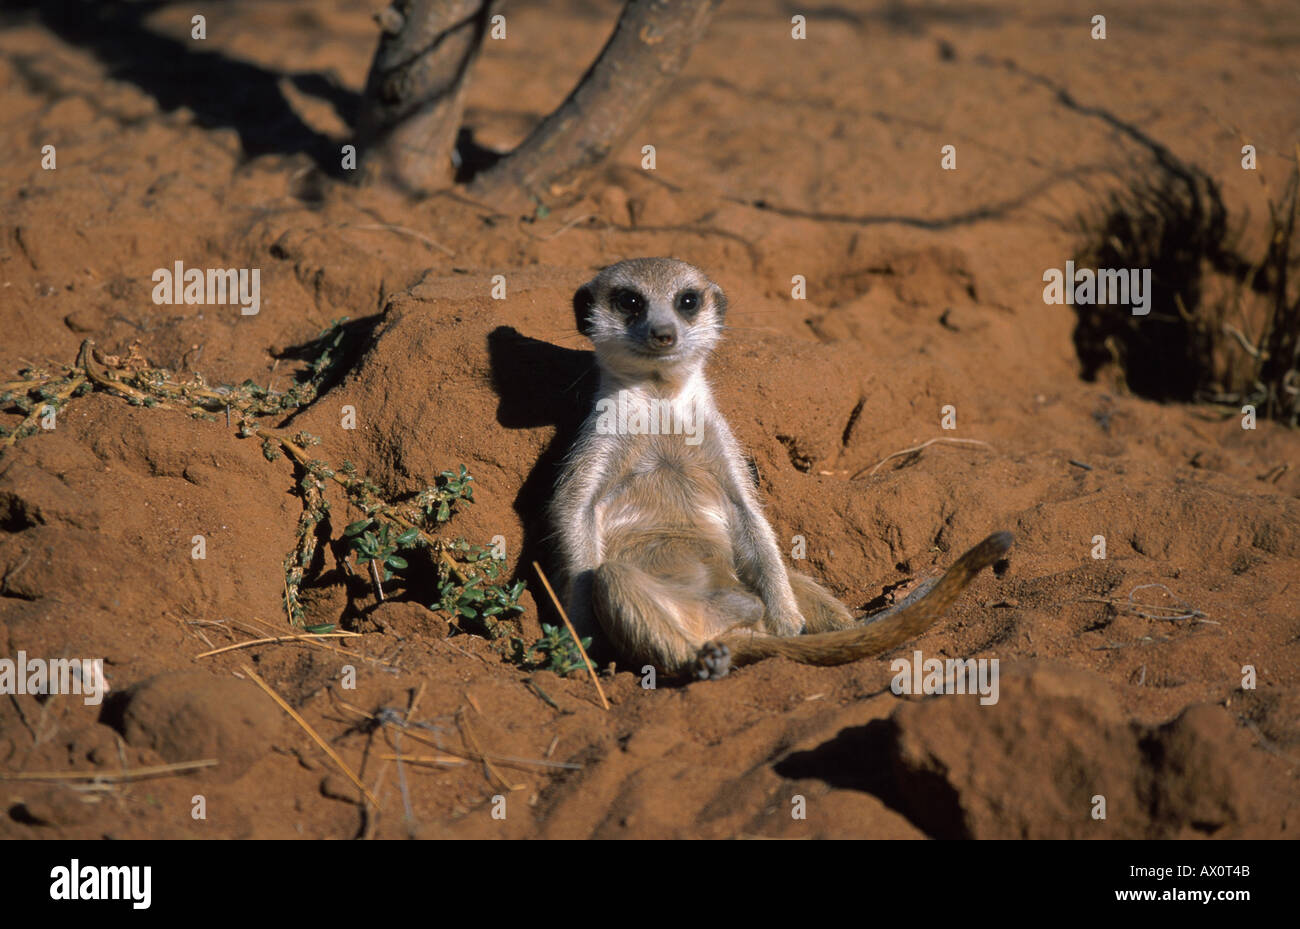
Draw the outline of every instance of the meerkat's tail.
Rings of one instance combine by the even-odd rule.
[[[838,665],[881,654],[914,638],[937,621],[978,573],[998,560],[1011,548],[1013,537],[1010,532],[1002,531],[991,535],[961,556],[923,597],[884,619],[840,630],[788,637],[733,633],[720,638],[719,643],[729,652],[731,666],[745,665],[768,657],[780,656],[810,665]]]

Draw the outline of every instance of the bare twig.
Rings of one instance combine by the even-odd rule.
[[[345,632],[293,635],[283,635],[256,639],[214,649],[194,656],[195,659],[208,657],[226,652],[259,645],[324,638],[345,638],[362,637],[361,633]]]
[[[379,802],[361,780],[341,758],[289,704],[285,701],[254,671],[249,666],[245,665],[240,669],[273,699],[335,763],[373,805],[379,809]]]
[[[457,756],[471,761],[484,762],[490,761],[496,764],[511,767],[539,767],[552,769],[579,770],[583,768],[582,764],[535,759],[529,759],[486,752],[477,749],[451,748],[408,728],[405,732],[406,736],[443,753]],[[401,725],[390,719],[383,719],[345,704],[340,700],[340,704],[344,705],[349,711],[363,718],[381,722],[387,725]]]
[[[108,772],[38,772],[0,773],[0,780],[31,781],[49,780],[53,781],[70,780],[83,780],[93,782],[126,782],[157,777],[161,777],[214,766],[219,763],[217,759],[204,759],[195,761],[141,767],[116,773]]]
[[[394,752],[393,754],[379,754],[378,759],[388,761],[396,761],[400,764],[420,764],[454,766],[463,767],[471,762],[467,759],[449,754],[423,756],[425,755],[402,755]]]
[[[357,652],[350,651],[316,640],[326,637],[326,635],[305,634],[301,635],[277,635],[237,644],[231,648],[241,648],[264,643],[271,640],[300,641],[318,648],[332,651],[351,659],[359,659],[388,668],[392,666],[380,659]],[[265,636],[265,632],[275,632],[271,627],[265,630],[253,630],[241,624],[237,624],[242,631],[259,636]],[[331,637],[340,636],[348,638],[357,637],[364,637],[364,634],[344,633],[326,634]],[[213,652],[196,655],[195,659],[211,656]]]
[[[539,235],[532,232],[525,227],[522,227],[524,232],[532,238],[539,241],[548,241],[557,237],[563,234],[582,222],[588,219],[597,218],[596,214],[591,214],[581,214],[569,220],[557,229],[544,235]]]
[[[424,234],[408,228],[391,224],[344,224],[344,228],[351,228],[369,231],[388,231],[413,238],[431,247],[439,250],[451,257],[455,257],[455,252]]]
[[[609,711],[610,705],[605,696],[594,667],[582,645],[581,641],[567,614],[538,563],[533,560],[532,565],[561,616],[585,664],[599,696],[604,709]]]
[[[368,562],[371,578],[377,594],[378,599],[382,604],[386,599],[382,584],[381,576],[379,572],[377,561],[373,559]]]
[[[526,785],[520,784],[513,784],[505,779],[504,775],[494,766],[490,757],[485,753],[469,725],[463,706],[457,714],[456,720],[464,741],[469,745],[471,749],[480,755],[484,767],[490,778],[494,779],[506,789],[512,792],[522,789]]]
[[[926,448],[936,444],[959,444],[977,446],[992,449],[990,444],[979,440],[950,437],[937,437],[916,446],[898,451],[887,456],[878,462],[869,470],[864,468],[850,476],[850,480],[856,479],[865,472],[870,476],[874,475],[881,466],[892,459],[907,455],[918,454]]]

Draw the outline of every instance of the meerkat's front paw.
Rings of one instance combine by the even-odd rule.
[[[730,671],[731,659],[729,648],[720,642],[712,641],[707,643],[702,647],[697,655],[694,674],[698,680],[716,680],[725,676]]]
[[[773,635],[784,636],[795,636],[803,634],[806,629],[806,621],[798,609],[784,611],[778,614],[769,614],[764,624],[766,631]]]

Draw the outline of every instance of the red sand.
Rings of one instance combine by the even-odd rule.
[[[476,478],[476,502],[452,526],[476,543],[504,534],[512,569],[531,583],[521,626],[529,643],[540,635],[536,579],[553,437],[582,415],[574,382],[591,364],[572,322],[570,295],[597,267],[628,256],[674,255],[706,268],[730,294],[733,327],[711,368],[721,406],[761,473],[761,496],[779,537],[806,536],[809,570],[855,608],[940,566],[995,528],[1017,535],[1008,572],[980,577],[945,621],[914,644],[928,656],[1001,659],[1001,702],[893,696],[887,660],[819,670],[772,659],[715,683],[644,691],[629,667],[602,679],[612,710],[600,710],[587,676],[526,672],[410,599],[380,605],[337,582],[309,590],[310,622],[346,622],[369,635],[348,647],[380,664],[300,645],[273,645],[196,660],[197,653],[249,637],[230,626],[256,619],[283,629],[282,566],[301,508],[290,467],[224,427],[94,394],[71,402],[55,428],[0,453],[0,655],[103,656],[116,699],[106,711],[72,698],[0,697],[0,772],[97,771],[214,757],[214,769],[87,792],[65,783],[0,780],[0,837],[696,836],[1294,837],[1300,752],[1300,467],[1260,479],[1300,454],[1299,436],[1268,421],[1252,432],[1204,407],[1155,404],[1079,377],[1069,308],[1043,305],[1041,274],[1075,254],[1068,219],[1095,202],[1105,174],[1140,154],[1101,121],[1061,106],[1036,73],[1132,123],[1214,176],[1258,243],[1267,193],[1237,162],[1242,137],[1258,144],[1262,172],[1278,186],[1298,130],[1293,69],[1300,28],[1291,3],[1158,3],[1111,17],[1104,43],[1069,3],[898,6],[892,19],[867,3],[813,17],[806,46],[791,42],[781,4],[726,4],[671,93],[575,202],[533,223],[495,217],[448,196],[422,203],[312,180],[308,133],[341,146],[348,123],[301,75],[332,75],[345,95],[359,92],[374,42],[370,2],[227,3],[209,25],[209,74],[187,91],[160,60],[123,74],[33,17],[0,33],[0,117],[4,131],[0,370],[73,359],[84,337],[115,353],[137,340],[151,362],[223,382],[286,383],[300,362],[274,360],[342,315],[369,321],[359,357],[340,383],[291,421],[392,491],[410,491],[463,462]],[[507,148],[562,99],[609,34],[614,5],[557,11],[512,4],[508,42],[488,44],[475,76],[467,119],[482,144]],[[464,724],[487,752],[581,767],[406,767],[410,814],[404,812],[390,744],[351,711],[405,710],[422,686],[416,715],[459,749]],[[179,260],[193,267],[261,267],[262,310],[153,304],[151,272]],[[356,787],[238,669],[252,665],[378,793],[383,811],[366,816]],[[228,119],[230,88],[255,87],[298,131],[247,130],[248,160]],[[1142,584],[1161,584],[1212,622],[1150,620],[1108,608]],[[940,435],[982,440],[991,448],[939,446],[851,480],[887,455]],[[142,26],[188,50],[188,6],[159,11]],[[958,171],[938,170],[943,144],[957,146]],[[41,171],[38,150],[57,145],[58,170]],[[658,146],[657,171],[638,168],[645,143]],[[943,405],[956,405],[958,430],[938,428]],[[808,300],[790,300],[792,276],[806,276]],[[494,274],[506,275],[508,300],[489,298]],[[207,560],[190,559],[193,534],[207,536]],[[357,666],[357,690],[340,689],[339,670]],[[341,406],[356,407],[358,429],[340,429]],[[1242,691],[1242,666],[1257,668],[1258,689]],[[189,815],[196,792],[207,797],[207,820]],[[496,794],[509,795],[505,821],[490,815]],[[807,820],[790,817],[793,796],[807,798]],[[1091,818],[1095,794],[1107,796],[1107,819]],[[1090,556],[1097,534],[1108,540],[1104,562]],[[433,754],[407,737],[403,754]]]

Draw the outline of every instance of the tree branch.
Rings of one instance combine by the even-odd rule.
[[[612,35],[598,58],[563,104],[540,124],[518,148],[476,177],[468,188],[471,197],[509,209],[554,199],[571,192],[585,171],[606,157],[613,148],[642,121],[657,97],[685,64],[695,43],[703,36],[720,0],[628,0]]]
[[[411,193],[425,193],[451,186],[453,175],[452,155],[461,121],[470,69],[477,57],[489,22],[500,0],[396,0],[376,17],[383,32],[368,75],[356,135],[363,183],[384,182]]]

